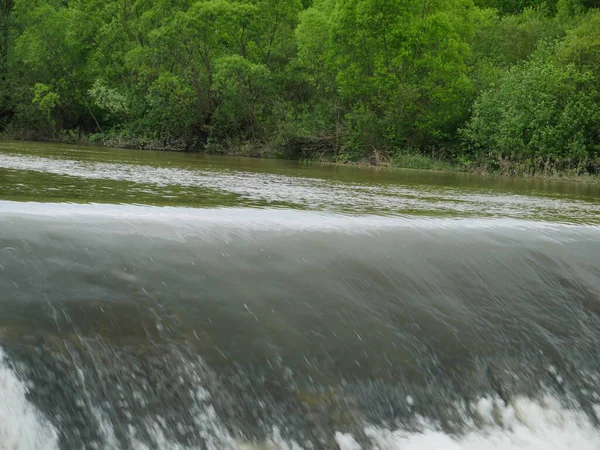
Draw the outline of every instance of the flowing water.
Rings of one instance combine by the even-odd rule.
[[[452,449],[600,449],[600,187],[589,184],[482,178],[468,175],[307,165],[292,162],[0,142],[0,449]]]

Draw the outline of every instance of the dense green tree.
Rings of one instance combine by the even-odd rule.
[[[457,124],[466,118],[473,91],[466,63],[471,51],[469,42],[474,30],[475,7],[467,1],[446,2],[413,0],[404,2],[389,2],[381,0],[325,0],[302,14],[298,33],[299,58],[317,91],[330,102],[332,119],[338,129],[342,120],[346,131],[345,147],[349,158],[358,156],[366,150],[392,152],[403,146],[428,146],[450,139]]]
[[[597,170],[598,120],[597,112],[600,69],[600,16],[593,0],[57,0],[0,0],[0,128],[13,136],[66,140],[79,135],[110,145],[172,149],[231,149],[245,141],[299,157],[325,157],[340,160],[387,160],[410,151],[485,167],[510,167],[528,171],[563,169]]]
[[[579,24],[568,32],[563,45],[560,46],[557,55],[558,59],[563,63],[572,63],[581,69],[591,71],[597,78],[600,82],[600,12],[596,11],[592,11],[584,16]]]
[[[540,56],[511,69],[498,87],[484,92],[474,105],[473,116],[463,133],[470,148],[470,155],[483,164],[511,172],[552,172],[557,169],[578,169],[582,172],[598,170],[600,149],[600,97],[597,84],[591,72],[581,72],[572,64],[561,66],[551,59]]]
[[[22,31],[15,41],[15,50],[19,63],[16,69],[24,82],[32,87],[40,83],[49,86],[61,99],[56,125],[62,128],[82,126],[90,130],[103,131],[94,111],[88,95],[89,77],[86,68],[87,57],[94,42],[97,22],[93,14],[85,9],[85,4],[76,3],[66,6],[61,2],[51,0],[38,2],[36,8],[31,8],[30,1],[16,0],[14,8],[14,16],[18,27],[22,27]],[[21,90],[18,95],[19,107],[18,113],[21,120],[37,120],[36,109],[46,118],[46,112],[32,106],[34,91],[30,88]]]
[[[557,8],[557,0],[477,0],[476,4],[481,7],[489,8],[493,8],[497,10],[502,14],[512,15],[520,13],[528,9],[536,9],[543,8],[554,12]]]

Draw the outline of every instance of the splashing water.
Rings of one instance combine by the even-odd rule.
[[[309,175],[257,171],[247,160],[212,166],[178,156],[177,165],[165,162],[175,157],[154,154],[152,163],[144,164],[147,153],[107,153],[95,159],[93,151],[48,147],[34,155],[11,147],[0,155],[0,436],[0,449],[168,449],[295,450],[299,449],[468,450],[600,449],[600,234],[597,196],[491,189],[480,185],[445,185],[429,174],[422,183],[406,181],[421,176],[400,172],[379,182],[369,177],[331,177],[329,172],[312,169]],[[563,190],[588,191],[570,185]]]
[[[30,403],[27,399],[27,389],[25,383],[19,379],[15,373],[6,365],[4,353],[0,350],[0,448],[4,449],[25,450],[45,449],[50,450],[58,448],[57,443],[57,432],[50,424]]]

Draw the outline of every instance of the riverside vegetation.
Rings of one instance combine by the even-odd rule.
[[[0,132],[10,138],[96,143],[108,146],[179,150],[348,162],[386,163],[419,168],[457,167],[522,175],[595,175],[600,172],[600,13],[597,0],[277,0],[7,0],[0,0]]]

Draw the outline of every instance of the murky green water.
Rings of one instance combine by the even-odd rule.
[[[363,214],[401,215],[408,214],[529,218],[573,222],[597,223],[600,203],[600,185],[594,184],[557,181],[482,177],[468,174],[363,168],[309,164],[290,161],[210,156],[192,154],[76,147],[34,143],[0,142],[0,194],[3,199],[20,201],[137,204],[164,206],[285,208]]]
[[[94,448],[107,449],[359,449],[600,449],[600,187],[592,184],[486,178],[463,174],[323,166],[291,162],[24,143],[0,142],[0,449]]]

